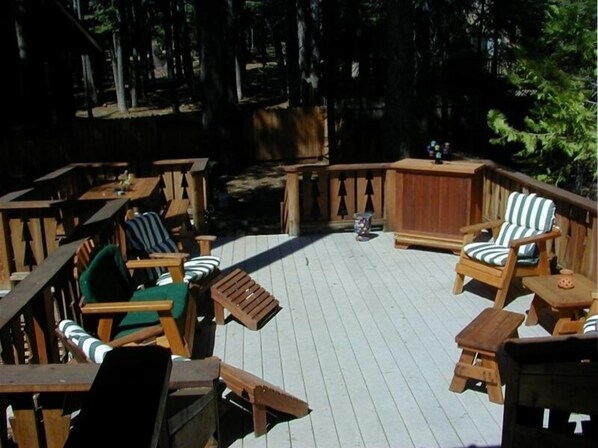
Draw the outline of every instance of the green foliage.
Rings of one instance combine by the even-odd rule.
[[[522,164],[522,169],[538,179],[586,196],[594,196],[597,175],[596,98],[596,6],[595,0],[553,0],[548,4],[542,35],[535,45],[517,49],[517,59],[510,80],[520,93],[531,95],[535,101],[520,129],[509,123],[508,119],[501,111],[491,110],[488,114],[488,125],[498,135],[490,142],[499,145],[517,144],[520,149],[515,155]]]
[[[91,30],[98,35],[110,35],[114,32],[118,32],[118,26],[119,20],[117,7],[114,1],[104,0],[92,0],[89,6],[90,10],[90,14],[85,17],[85,18],[88,23],[92,23]]]

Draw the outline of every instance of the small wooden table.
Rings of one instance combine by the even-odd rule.
[[[89,190],[78,198],[82,200],[107,200],[123,198],[129,199],[131,205],[142,205],[148,209],[152,209],[156,204],[160,177],[141,177],[136,179],[127,191],[118,192],[120,181],[113,181],[91,187]]]
[[[557,314],[557,320],[552,334],[555,336],[580,332],[584,321],[584,309],[589,308],[592,302],[592,292],[598,288],[596,283],[579,274],[573,274],[574,288],[568,289],[559,288],[557,284],[562,275],[556,275],[523,277],[522,284],[534,293],[528,316],[525,323],[529,326],[537,324],[540,311],[549,307]]]

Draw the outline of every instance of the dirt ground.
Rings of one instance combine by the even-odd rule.
[[[218,236],[236,236],[252,234],[274,234],[281,233],[281,222],[280,218],[281,204],[284,198],[285,174],[283,164],[267,163],[249,166],[240,173],[233,175],[223,173],[212,178],[213,199],[212,203],[213,211],[209,217],[208,226],[209,232]]]

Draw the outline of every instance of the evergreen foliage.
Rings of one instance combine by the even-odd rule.
[[[532,108],[519,126],[514,124],[501,111],[491,110],[488,114],[488,124],[497,135],[490,143],[503,146],[518,144],[517,160],[521,163],[521,170],[538,179],[584,196],[596,198],[597,163],[596,89],[596,3],[592,0],[552,0],[548,6],[541,36],[536,42],[517,49],[517,58],[509,79],[517,90],[516,94],[532,96],[534,100]]]

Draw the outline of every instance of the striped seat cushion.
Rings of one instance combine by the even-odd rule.
[[[90,335],[81,327],[76,322],[66,319],[58,323],[58,329],[64,334],[65,338],[81,349],[82,351],[89,360],[94,363],[102,363],[107,353],[113,349],[113,347]],[[171,358],[173,362],[185,361],[189,361],[192,359],[179,355],[172,354]]]
[[[155,212],[146,212],[126,222],[126,233],[128,249],[131,253],[145,254],[152,253],[177,253],[178,249],[176,244],[172,239],[163,224],[160,216]],[[219,257],[207,256],[200,256],[192,259],[184,263],[184,278],[186,282],[196,282],[208,276],[219,266],[220,262]],[[148,271],[149,281],[155,281],[157,285],[164,285],[172,282],[172,278],[169,272],[163,268],[156,268]]]
[[[209,256],[198,256],[200,257],[195,257],[184,263],[184,281],[189,282],[197,282],[210,275],[219,267],[220,261],[219,257]],[[172,277],[169,272],[167,272],[160,275],[156,281],[156,286],[161,286],[172,283]]]
[[[59,330],[63,333],[67,340],[71,341],[75,345],[80,348],[85,355],[91,362],[100,363],[104,360],[106,354],[113,349],[112,347],[98,339],[90,335],[81,327],[75,322],[71,320],[62,320],[58,326]]]
[[[598,333],[598,315],[594,315],[587,318],[583,326],[583,333],[585,334]]]
[[[504,266],[508,257],[510,242],[517,239],[543,234],[551,230],[554,223],[555,211],[555,205],[552,200],[541,198],[533,194],[527,194],[512,192],[508,199],[504,222],[496,239],[489,242],[475,242],[465,245],[464,250],[469,257],[490,264],[498,266]],[[533,243],[531,244],[523,245],[518,248],[518,265],[532,265],[537,263],[537,246]]]

